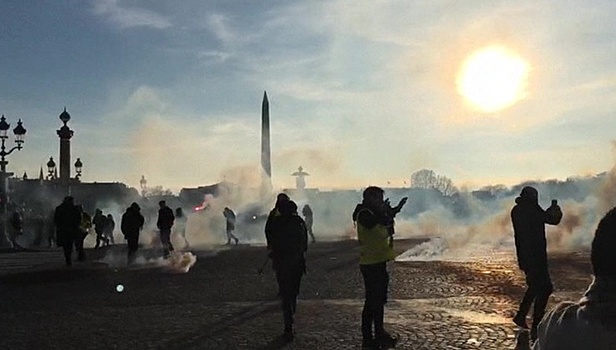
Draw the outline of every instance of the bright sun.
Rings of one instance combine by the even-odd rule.
[[[468,57],[463,64],[456,79],[457,91],[469,101],[472,105],[485,112],[496,112],[512,105],[526,96],[527,79],[529,70],[529,63],[516,54],[502,47],[493,46],[485,48],[475,52]]]

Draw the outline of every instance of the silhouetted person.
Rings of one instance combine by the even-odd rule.
[[[188,241],[186,237],[186,228],[187,218],[183,211],[181,207],[177,207],[175,211],[175,222],[174,226],[176,229],[176,231],[179,235],[184,241],[184,247],[187,248],[190,246]]]
[[[101,242],[105,245],[109,245],[109,240],[105,236],[104,232],[107,219],[101,210],[97,208],[95,211],[95,214],[92,221],[95,229],[96,237],[96,241],[95,248],[100,248]]]
[[[540,322],[538,330],[538,337],[533,348],[535,350],[581,350],[585,349],[602,350],[611,350],[616,348],[616,208],[613,208],[599,221],[591,247],[591,262],[594,278],[584,295],[577,303],[569,302],[560,303],[550,310]]]
[[[160,233],[160,239],[163,246],[163,252],[164,257],[169,257],[169,252],[174,251],[174,248],[171,242],[171,229],[174,223],[175,218],[172,209],[169,208],[164,200],[160,200],[159,203],[159,207],[157,223],[157,227]]]
[[[274,207],[269,213],[266,222],[264,230],[265,231],[266,241],[269,242],[270,240],[271,228],[270,228],[273,217],[274,218],[280,215],[280,213],[279,208],[281,203],[286,201],[290,201],[290,200],[289,196],[285,193],[279,193],[277,196],[276,202]],[[268,249],[270,249],[269,245],[268,244]]]
[[[302,276],[305,272],[305,258],[304,254],[307,249],[307,230],[303,219],[297,215],[297,206],[293,201],[287,200],[280,203],[279,208],[279,215],[272,218],[270,225],[270,234],[267,242],[270,249],[270,255],[279,287],[279,297],[281,298],[284,324],[284,331],[283,335],[286,341],[291,341],[293,338],[293,316],[296,310],[297,300]]]
[[[54,244],[59,247],[56,240],[56,228],[54,220],[55,213],[55,209],[52,209],[45,218],[45,225],[46,229],[48,246],[53,248]]]
[[[395,346],[397,340],[384,330],[384,306],[387,301],[387,295],[389,280],[386,263],[395,258],[391,236],[393,232],[394,218],[396,213],[400,211],[407,198],[402,199],[396,208],[391,208],[388,201],[384,201],[383,196],[384,192],[380,187],[370,186],[363,191],[363,202],[357,205],[352,216],[357,228],[358,241],[360,246],[360,270],[364,279],[365,291],[365,301],[362,313],[362,321],[361,328],[364,347],[377,349]]]
[[[306,225],[307,231],[311,238],[312,243],[315,243],[316,241],[315,237],[313,233],[313,212],[311,208],[308,204],[304,205],[304,206],[302,210],[302,214],[304,215],[304,220]]]
[[[90,215],[84,211],[82,205],[77,205],[77,208],[80,213],[80,222],[78,234],[75,238],[75,243],[74,243],[78,256],[78,261],[85,261],[84,241],[89,232],[90,227],[91,228],[92,224]]]
[[[236,246],[239,242],[239,240],[233,233],[235,229],[236,216],[234,212],[230,208],[226,207],[223,210],[223,216],[225,217],[226,221],[226,229],[227,241],[226,245],[230,245],[232,238],[235,242]]]
[[[133,202],[130,207],[127,208],[121,219],[121,230],[128,245],[128,262],[129,264],[133,262],[139,245],[139,234],[143,227],[145,220],[143,216],[140,212],[140,208],[137,203]]]
[[[521,302],[517,313],[513,319],[514,323],[522,328],[527,329],[526,317],[530,310],[532,304],[534,303],[533,318],[530,337],[533,342],[536,338],[538,324],[544,314],[548,299],[553,290],[551,279],[548,268],[545,231],[545,224],[556,225],[560,222],[563,214],[554,200],[549,210],[543,210],[538,202],[538,192],[534,187],[527,186],[522,189],[519,197],[515,199],[516,204],[511,211],[517,257],[519,266],[526,276],[527,289]]]
[[[104,229],[104,235],[107,239],[109,245],[109,243],[113,245],[115,244],[114,234],[115,226],[115,222],[113,217],[111,213],[109,213],[108,215],[107,213]]]
[[[16,242],[16,238],[23,234],[23,220],[21,214],[16,210],[11,214],[10,221],[10,233],[9,235],[10,241],[14,248],[20,248],[20,245]]]
[[[65,260],[67,266],[72,266],[72,251],[76,236],[80,234],[81,215],[78,208],[74,204],[74,198],[68,195],[59,206],[55,208],[54,217],[54,223],[56,227],[56,232],[57,236],[56,240],[57,244],[63,248]]]

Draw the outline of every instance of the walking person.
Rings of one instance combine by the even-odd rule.
[[[121,230],[128,245],[128,265],[134,262],[139,243],[139,234],[143,227],[145,220],[143,216],[140,212],[140,208],[137,203],[133,202],[130,207],[127,208],[121,219]]]
[[[115,222],[113,217],[111,213],[110,213],[106,215],[106,220],[104,228],[104,235],[107,239],[107,243],[108,242],[112,245],[116,244],[115,243],[114,235],[115,227]]]
[[[17,243],[16,238],[23,234],[23,219],[21,215],[18,210],[14,210],[12,214],[10,220],[10,224],[11,230],[9,234],[9,238],[12,245],[14,249],[23,248]]]
[[[283,340],[292,341],[294,337],[293,328],[293,317],[296,311],[297,301],[302,276],[305,272],[305,253],[307,249],[307,231],[305,223],[302,218],[297,215],[297,205],[292,201],[288,200],[281,203],[279,207],[279,215],[273,218],[270,224],[270,234],[266,241],[270,249],[270,256],[278,284],[283,315],[284,327]]]
[[[175,222],[174,226],[176,230],[176,231],[183,240],[184,242],[184,248],[188,248],[191,246],[190,245],[186,237],[186,228],[187,218],[183,211],[181,207],[177,207],[175,211]]]
[[[103,245],[109,245],[109,240],[105,236],[104,232],[107,219],[106,218],[101,210],[97,208],[95,211],[95,214],[92,220],[94,227],[96,235],[96,243],[94,248],[99,248],[103,242]]]
[[[225,217],[226,221],[226,229],[227,241],[226,245],[230,245],[232,238],[235,242],[236,246],[239,242],[239,240],[233,233],[235,229],[236,216],[234,212],[230,208],[226,207],[223,210],[223,216]]]
[[[75,239],[80,233],[81,215],[78,209],[74,204],[74,200],[72,196],[67,196],[60,205],[56,207],[54,214],[54,223],[56,227],[56,232],[57,236],[56,240],[57,244],[63,248],[66,266],[72,266],[72,252]]]
[[[171,242],[171,229],[174,223],[175,217],[172,210],[167,206],[165,200],[159,201],[159,206],[157,223],[157,227],[160,233],[160,239],[163,246],[163,255],[166,259],[169,256],[170,252],[174,251],[174,248]]]
[[[528,329],[526,318],[534,302],[533,316],[530,336],[532,342],[537,339],[537,327],[545,312],[549,296],[553,291],[553,287],[548,269],[547,254],[546,250],[547,246],[545,232],[545,224],[557,225],[562,217],[562,212],[556,201],[552,201],[552,206],[546,210],[542,209],[538,201],[538,191],[530,186],[525,186],[515,201],[516,205],[512,208],[511,215],[517,256],[519,268],[525,273],[527,288],[519,307],[518,311],[513,320],[515,324],[524,329]]]
[[[313,243],[317,242],[313,233],[313,212],[311,208],[307,203],[302,209],[302,214],[304,215],[304,219],[307,229],[307,231],[311,238],[311,242]]]
[[[286,201],[290,201],[290,197],[285,193],[279,193],[277,196],[275,205],[273,209],[269,213],[266,222],[264,230],[265,231],[266,241],[269,242],[271,233],[271,223],[274,218],[281,215],[280,214],[279,208],[282,203]],[[269,244],[267,249],[270,249]]]
[[[91,218],[89,214],[82,209],[84,208],[80,205],[77,205],[77,208],[80,213],[80,224],[78,234],[75,239],[75,248],[77,252],[78,256],[77,261],[85,261],[84,241],[87,236],[92,225]]]
[[[364,348],[377,349],[395,347],[397,340],[384,330],[384,306],[387,301],[387,296],[389,281],[386,263],[396,257],[393,248],[394,218],[406,202],[404,197],[394,209],[383,198],[384,190],[375,186],[370,186],[363,191],[363,202],[357,205],[352,216],[356,225],[358,240],[360,247],[360,270],[363,277],[365,289],[365,300],[362,314],[361,329]]]

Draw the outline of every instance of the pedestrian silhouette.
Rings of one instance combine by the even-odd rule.
[[[226,207],[223,210],[223,216],[225,217],[226,221],[226,229],[227,241],[226,245],[230,245],[232,238],[235,242],[235,246],[239,243],[239,239],[233,233],[235,229],[236,217],[235,213],[230,208]]]
[[[95,211],[95,214],[92,220],[94,227],[96,235],[96,241],[95,248],[99,248],[102,242],[103,245],[108,245],[109,241],[107,237],[105,237],[105,226],[107,221],[106,217],[101,210],[97,208]]]
[[[157,223],[157,227],[160,233],[160,239],[163,246],[163,255],[166,259],[168,257],[170,252],[175,251],[171,241],[171,229],[174,223],[175,217],[172,210],[167,206],[165,200],[159,201],[159,206]]]
[[[74,200],[72,196],[67,196],[60,205],[56,207],[54,214],[54,223],[56,227],[56,232],[57,236],[56,240],[57,244],[63,248],[66,266],[72,266],[72,252],[75,239],[80,233],[81,215],[78,208],[74,204]]]
[[[562,213],[556,202],[552,201],[552,206],[546,210],[542,209],[538,202],[538,192],[534,187],[527,186],[522,189],[519,197],[515,200],[516,204],[512,209],[511,213],[518,264],[521,270],[525,273],[527,288],[519,306],[519,310],[513,319],[514,323],[524,329],[528,329],[526,318],[534,302],[533,316],[530,336],[532,342],[537,338],[537,326],[544,314],[548,299],[553,290],[551,279],[548,268],[546,247],[545,224],[557,225],[562,217]]]
[[[305,265],[305,253],[307,249],[307,231],[305,223],[302,218],[297,215],[297,206],[293,201],[287,200],[280,203],[279,208],[279,215],[273,218],[270,224],[270,234],[268,240],[268,247],[270,247],[270,256],[272,260],[272,266],[276,273],[283,314],[284,328],[283,336],[285,340],[290,341],[294,339],[293,326],[293,316],[296,311],[298,294],[302,277],[306,270]]]
[[[184,248],[188,248],[191,246],[190,245],[186,237],[186,230],[187,218],[183,211],[181,207],[177,207],[175,211],[175,221],[174,226],[176,230],[176,231],[183,240],[184,242]]]
[[[128,207],[122,216],[120,226],[122,233],[128,244],[128,264],[133,263],[139,246],[139,234],[143,227],[145,221],[143,216],[140,212],[140,208],[137,203],[133,202],[130,207]]]
[[[304,205],[304,206],[302,210],[302,214],[304,215],[304,220],[306,225],[307,231],[311,238],[312,243],[315,243],[316,241],[315,237],[313,233],[313,212],[311,208],[308,204]]]

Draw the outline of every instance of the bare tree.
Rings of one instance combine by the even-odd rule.
[[[435,174],[434,170],[423,169],[416,172],[411,175],[411,188],[418,188],[433,189],[438,191],[442,193],[443,195],[448,196],[452,195],[458,192],[457,188],[453,184],[452,180],[445,176]]]

